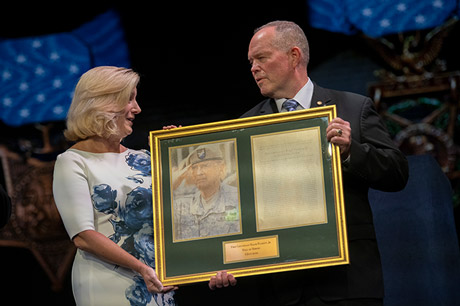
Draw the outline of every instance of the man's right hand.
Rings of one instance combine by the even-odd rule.
[[[234,276],[226,271],[220,271],[216,273],[216,276],[211,277],[211,278],[208,285],[211,290],[215,290],[217,288],[221,288],[230,286],[234,286],[238,283]]]

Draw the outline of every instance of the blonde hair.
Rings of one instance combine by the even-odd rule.
[[[98,136],[106,138],[116,134],[118,130],[116,120],[130,100],[130,96],[137,85],[140,78],[138,74],[130,69],[120,67],[106,66],[100,66],[89,70],[81,76],[79,81],[76,86],[72,102],[67,115],[67,128],[64,132],[64,136],[71,141],[80,141],[92,136]]]

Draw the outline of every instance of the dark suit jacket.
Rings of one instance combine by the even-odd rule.
[[[338,117],[350,122],[352,133],[352,141],[349,161],[342,166],[344,195],[347,227],[349,241],[350,265],[291,272],[271,275],[271,290],[276,295],[268,299],[276,299],[280,305],[298,300],[305,287],[313,287],[323,300],[332,300],[352,298],[383,298],[383,281],[379,251],[377,246],[372,214],[368,199],[368,188],[386,191],[398,191],[403,189],[408,179],[408,166],[406,158],[396,147],[389,135],[384,124],[375,109],[373,101],[369,98],[352,93],[327,89],[314,84],[314,90],[312,98],[311,107],[316,107],[326,105],[336,105]],[[242,117],[262,115],[278,112],[274,99],[266,99],[245,113]],[[271,295],[269,291],[263,294]]]
[[[189,286],[184,286],[177,291],[176,297],[179,305],[264,305],[286,305],[297,302],[304,295],[316,292],[323,300],[339,300],[351,298],[383,298],[383,279],[380,258],[374,229],[372,213],[367,196],[369,187],[384,191],[395,191],[403,189],[408,179],[408,166],[406,158],[395,146],[388,134],[384,124],[375,110],[372,99],[356,94],[325,89],[315,84],[312,99],[312,107],[318,107],[317,101],[322,101],[322,105],[336,105],[338,117],[350,122],[352,131],[351,153],[349,163],[342,166],[345,207],[349,243],[350,265],[312,269],[239,278],[236,287],[220,289],[211,292],[206,283],[200,283]],[[257,116],[278,112],[273,99],[266,99],[245,113],[242,117]]]

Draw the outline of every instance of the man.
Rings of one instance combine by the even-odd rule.
[[[283,21],[273,21],[257,29],[250,42],[248,54],[252,74],[262,94],[267,98],[245,113],[242,117],[254,116],[328,105],[336,105],[338,117],[330,121],[326,131],[328,140],[339,147],[343,163],[342,167],[344,195],[349,246],[350,264],[341,266],[271,274],[258,289],[260,305],[383,305],[383,283],[381,263],[374,230],[372,213],[367,197],[368,189],[372,188],[385,191],[397,191],[403,189],[408,179],[408,167],[406,158],[394,145],[374,107],[371,99],[356,94],[325,89],[312,82],[308,77],[307,68],[309,60],[309,45],[304,33],[300,27],[294,23]],[[219,287],[221,279],[217,279],[216,283]]]
[[[232,234],[240,232],[239,204],[237,188],[229,185],[222,182],[226,175],[226,166],[219,148],[211,145],[204,145],[198,147],[187,157],[192,180],[198,190],[194,194],[182,196],[174,200],[174,225],[175,241],[180,240],[204,238],[215,236]]]

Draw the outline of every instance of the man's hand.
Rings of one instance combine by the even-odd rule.
[[[221,288],[231,286],[235,286],[237,283],[237,281],[232,274],[227,273],[227,271],[220,271],[216,273],[216,276],[211,277],[211,278],[208,285],[211,290],[215,290],[217,288]]]
[[[341,158],[345,159],[349,157],[350,152],[351,142],[351,130],[350,123],[338,117],[331,120],[326,130],[327,136],[327,140],[332,143],[340,147]]]
[[[180,127],[182,127],[181,125],[177,126],[173,125],[169,125],[167,126],[163,126],[162,130],[163,129],[164,130],[168,130]]]

